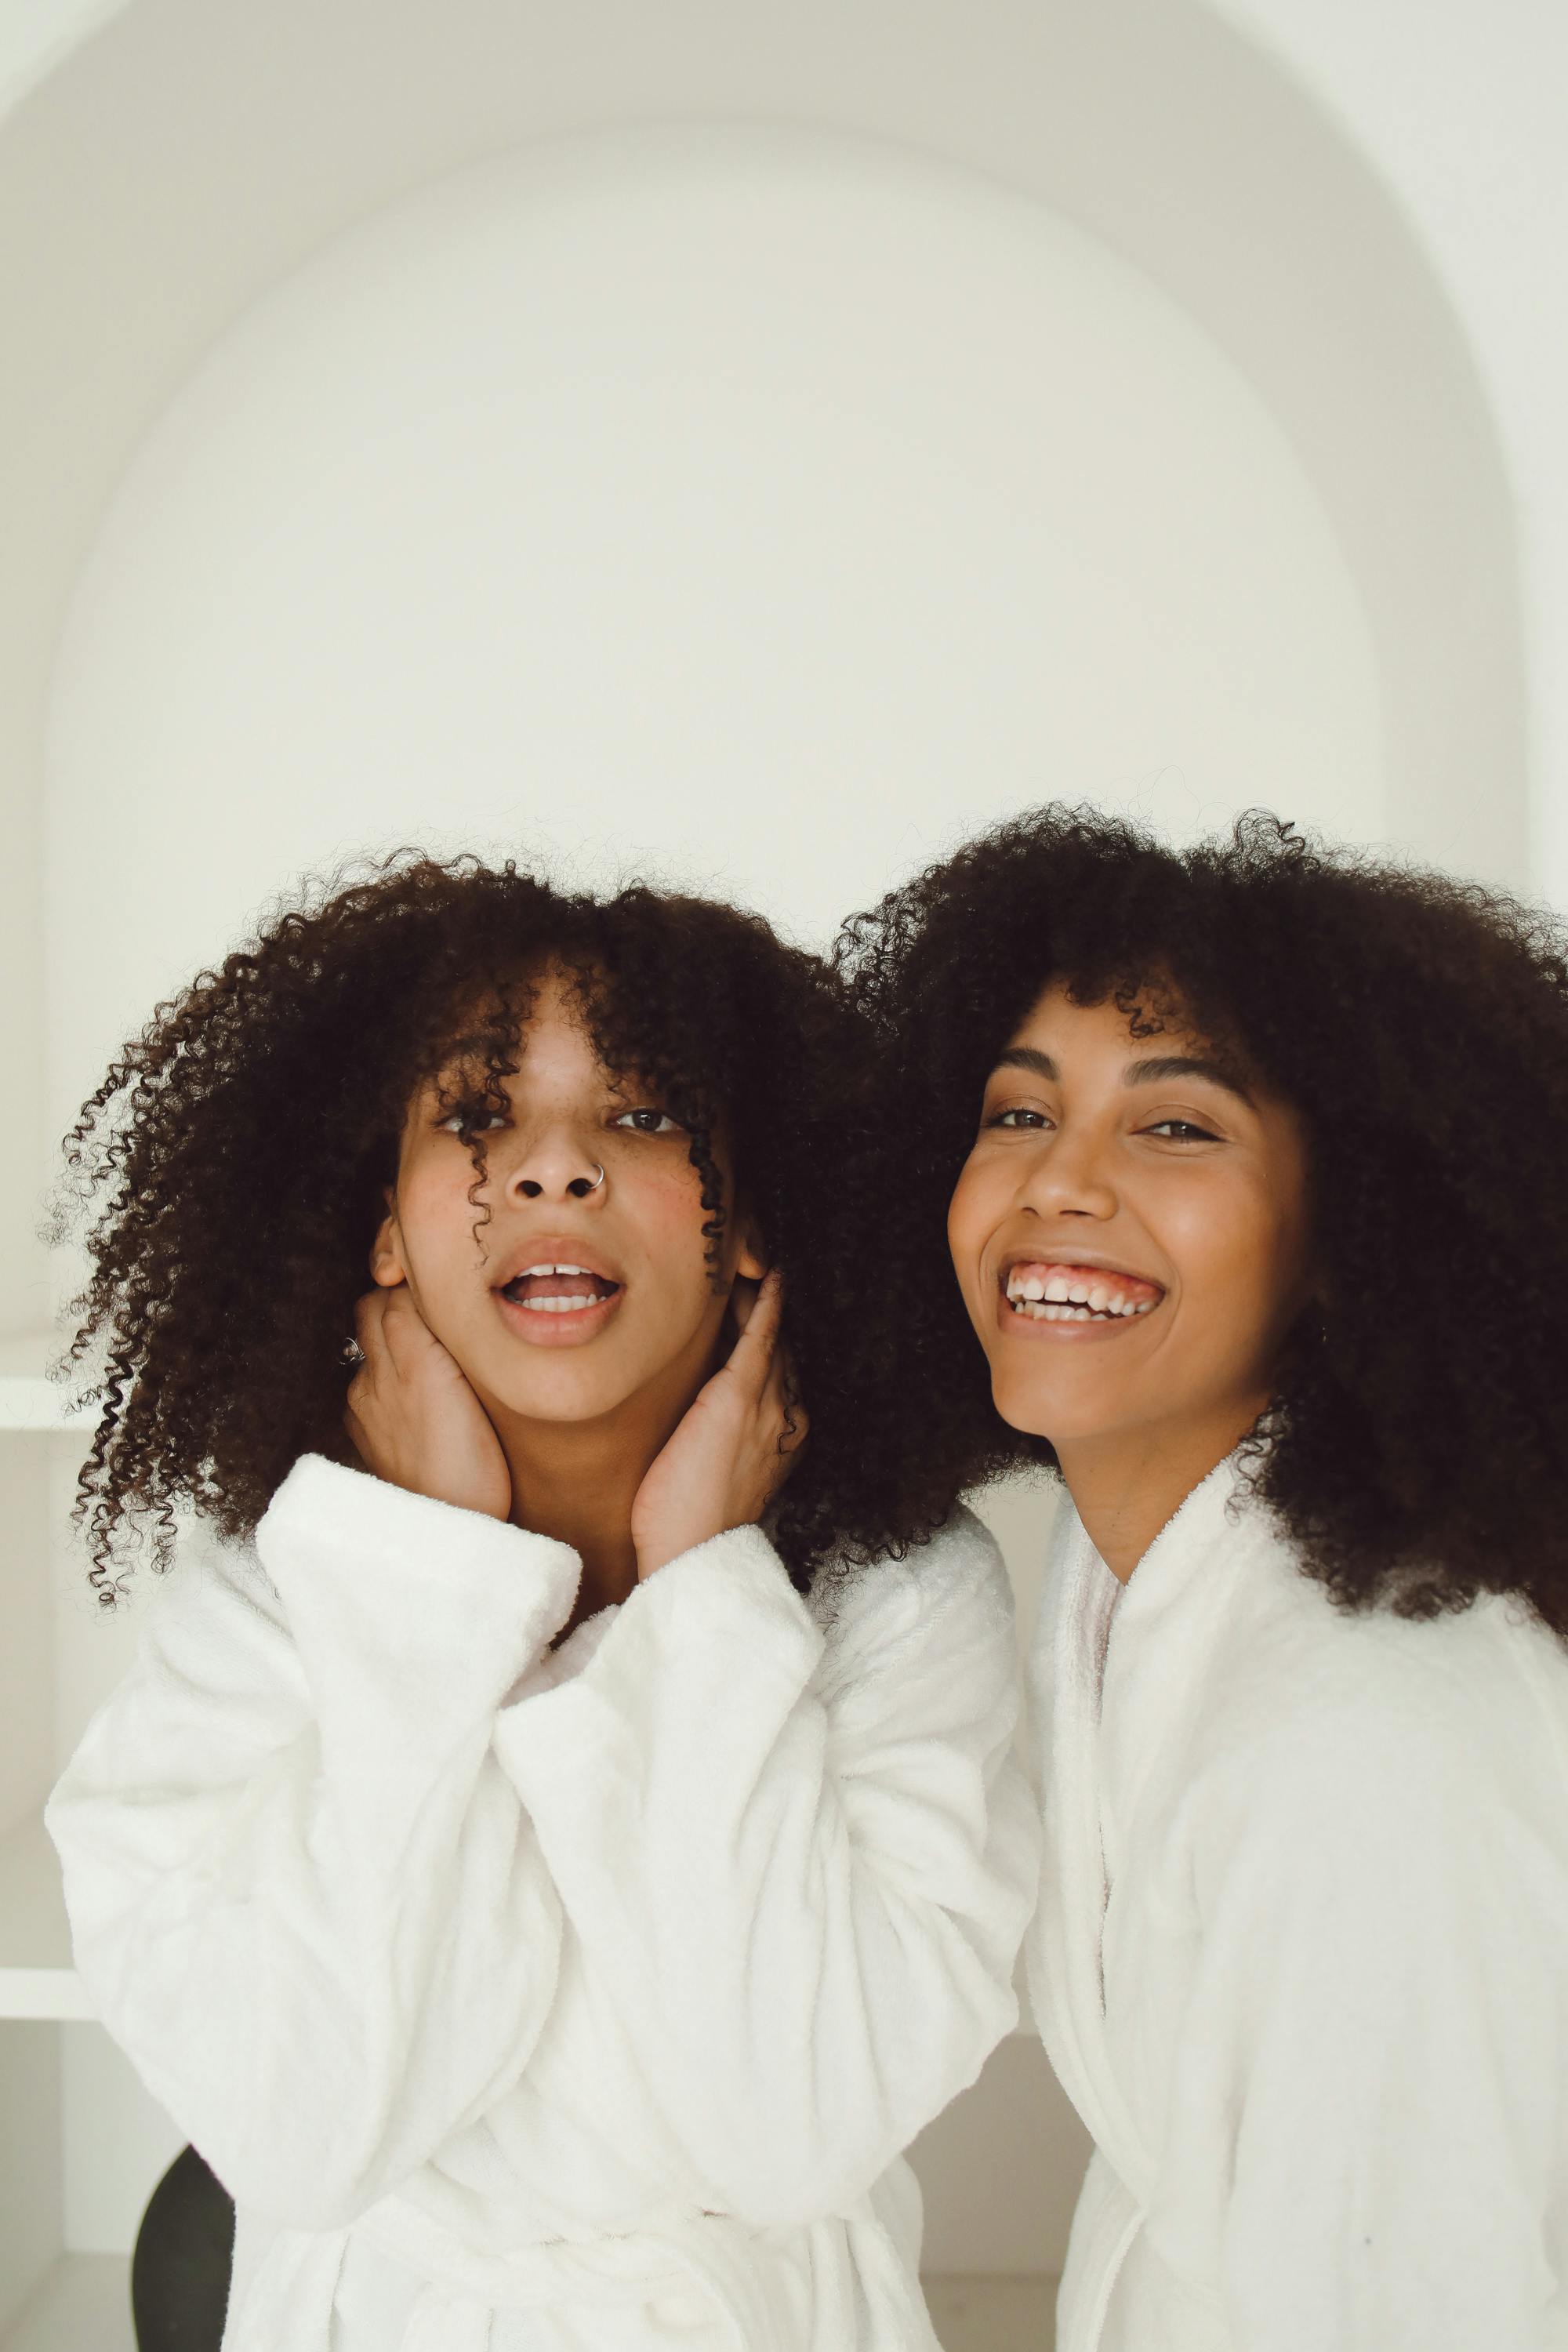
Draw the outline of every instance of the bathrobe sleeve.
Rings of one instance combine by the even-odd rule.
[[[751,1527],[717,1538],[663,1568],[632,1593],[583,1673],[505,1711],[497,1749],[525,1801],[582,1951],[625,2019],[659,2105],[714,2207],[763,2223],[819,2217],[860,2196],[927,2121],[969,2083],[1017,2015],[1011,1974],[1037,1878],[1037,1819],[1011,1748],[1017,1696],[1012,1594],[992,1538],[963,1512],[925,1549],[826,1581],[815,1610],[799,1597],[762,1531]]]
[[[92,1721],[47,1806],[47,1823],[61,1855],[77,1965],[103,2021],[236,2199],[283,2222],[318,2230],[339,2225],[377,2200],[520,2078],[553,1997],[563,1934],[558,1901],[515,1790],[491,1747],[497,1706],[570,1613],[580,1571],[574,1551],[309,1455],[289,1474],[257,1533],[255,1552],[193,1558],[155,1601],[135,1664]]]
[[[1544,1817],[1552,1790],[1525,1784],[1487,1727],[1474,1693],[1384,1689],[1341,1695],[1250,1754],[1197,1846],[1202,1948],[1171,2097],[1174,2128],[1153,2219],[1175,2261],[1193,2237],[1181,2211],[1187,2185],[1221,2177],[1227,2192],[1207,2222],[1220,2242],[1198,2247],[1201,2272],[1222,2282],[1229,2343],[1252,2352],[1541,2352],[1556,2338],[1562,2284],[1547,2253],[1565,2057],[1563,1831]]]

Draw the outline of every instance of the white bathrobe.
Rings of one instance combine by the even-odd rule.
[[[1042,1900],[1028,1942],[1030,1994],[1048,2053],[1098,2147],[1075,2220],[1058,2315],[1058,2352],[1561,2352],[1568,2344],[1568,1651],[1515,1602],[1493,1598],[1431,1623],[1337,1611],[1259,1506],[1236,1502],[1229,1463],[1195,1489],[1120,1590],[1068,1507],[1063,1510],[1031,1670],[1031,1735],[1047,1826]]]
[[[237,2201],[238,2231],[225,2352],[932,2352],[917,2280],[920,2197],[900,2151],[977,2071],[1016,2017],[1012,1969],[1037,1885],[1038,1818],[1012,1748],[1016,1664],[1010,1591],[993,1541],[967,1513],[908,1561],[821,1576],[804,1601],[758,1528],[727,1533],[675,1561],[550,1651],[577,1591],[580,1562],[569,1548],[307,1456],[281,1487],[248,1550],[193,1560],[156,1603],[134,1668],[95,1717],[49,1803],[80,1971],[108,2028]]]

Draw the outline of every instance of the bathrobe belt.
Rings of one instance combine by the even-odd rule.
[[[491,2253],[469,2249],[427,2214],[403,2200],[390,2200],[357,2219],[351,2234],[376,2244],[425,2279],[394,2352],[490,2352],[492,2315],[498,2310],[570,2311],[642,2305],[697,2288],[702,2296],[702,2319],[727,2319],[735,2352],[799,2352],[795,2338],[783,2332],[792,2299],[776,2277],[779,2265],[798,2266],[808,2227],[763,2230],[721,2215],[691,2216],[645,2231],[579,2241],[552,2240]],[[332,2308],[350,2229],[321,2233],[284,2230],[272,2242],[231,2317],[225,2352],[330,2352]],[[879,2287],[908,2306],[908,2344],[935,2347],[922,2300],[911,2286],[887,2231],[867,2198],[840,2218],[856,2225],[858,2247],[877,2266]]]

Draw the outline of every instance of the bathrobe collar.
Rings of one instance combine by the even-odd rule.
[[[1053,1538],[1034,1649],[1031,1676],[1031,1741],[1046,1825],[1042,1895],[1031,1940],[1030,1990],[1037,2022],[1054,2066],[1097,2146],[1141,2208],[1147,2202],[1153,2166],[1113,2069],[1106,2032],[1100,1942],[1108,1895],[1101,1826],[1102,1766],[1100,1642],[1105,1568],[1069,1500],[1065,1498]],[[1193,1645],[1206,1648],[1225,1623],[1246,1559],[1256,1542],[1278,1543],[1262,1510],[1237,1497],[1237,1457],[1224,1460],[1190,1493],[1142,1557],[1116,1604],[1104,1665],[1105,1691],[1152,1673],[1149,1703],[1117,1709],[1126,1738],[1152,1756],[1188,1680]],[[1128,1752],[1118,1758],[1118,1779],[1137,1774],[1140,1756]]]

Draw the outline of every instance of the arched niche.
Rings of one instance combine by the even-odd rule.
[[[1464,340],[1416,246],[1374,176],[1279,68],[1196,0],[1104,0],[1092,11],[1033,0],[806,0],[784,12],[748,0],[588,0],[566,12],[492,0],[133,0],[64,58],[0,129],[0,305],[7,322],[7,365],[0,383],[0,750],[15,847],[5,912],[17,1053],[26,1057],[39,958],[35,882],[47,683],[70,593],[110,496],[151,424],[216,339],[267,290],[347,228],[460,168],[552,139],[660,124],[756,125],[874,139],[978,174],[1049,208],[1128,262],[1187,314],[1250,383],[1299,457],[1352,578],[1374,652],[1384,725],[1381,807],[1367,827],[1445,863],[1518,880],[1523,856],[1521,670],[1511,513],[1495,439]]]

